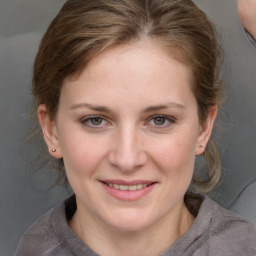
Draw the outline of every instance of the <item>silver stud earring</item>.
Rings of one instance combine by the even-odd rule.
[[[55,153],[56,151],[56,149],[52,149],[52,152]]]

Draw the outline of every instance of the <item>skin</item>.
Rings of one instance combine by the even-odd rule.
[[[243,25],[251,35],[255,38],[256,38],[256,0],[237,0],[238,10],[239,17]]]
[[[105,51],[91,61],[81,74],[66,78],[63,85],[56,120],[49,120],[46,105],[40,105],[38,109],[39,119],[49,151],[56,158],[63,157],[68,178],[77,199],[77,210],[70,223],[71,228],[88,246],[100,255],[158,255],[170,246],[189,229],[194,219],[182,200],[192,179],[195,156],[203,152],[209,138],[216,115],[216,108],[212,109],[204,125],[199,125],[197,104],[191,89],[192,77],[190,69],[167,54],[159,48],[156,42],[143,42],[116,47]],[[107,179],[119,179],[124,181],[147,180],[156,182],[151,191],[137,200],[121,200],[108,193],[100,181]],[[96,116],[104,119],[91,119]],[[156,114],[163,117],[157,119]],[[57,149],[54,154],[52,148]],[[99,108],[94,106],[104,106]]]

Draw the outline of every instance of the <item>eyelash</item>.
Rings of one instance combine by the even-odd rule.
[[[176,121],[177,120],[173,117],[168,116],[164,115],[156,115],[149,117],[146,123],[153,127],[158,128],[166,128],[175,123]],[[89,128],[96,129],[100,129],[104,127],[105,125],[110,123],[106,117],[100,115],[97,115],[93,116],[88,116],[81,119],[80,121],[82,124],[83,125]],[[168,122],[167,124],[163,124],[163,125],[160,124],[158,125],[154,123],[155,124],[150,124],[150,122],[154,122],[157,118],[163,118],[165,123]],[[100,119],[102,122],[98,125],[92,124],[92,120],[94,119]]]
[[[154,115],[155,116],[151,116],[149,119],[148,123],[152,122],[150,121],[154,122],[154,120],[156,120],[158,118],[163,118],[164,120],[164,122],[169,122],[166,124],[161,125],[153,124],[151,125],[155,127],[162,129],[160,128],[168,128],[168,127],[176,122],[176,119],[173,117],[168,116],[164,115]]]
[[[103,122],[108,123],[107,119],[106,118],[106,117],[98,115],[94,116],[89,116],[82,118],[80,122],[83,123],[81,124],[87,127],[95,129],[99,129],[103,127],[104,125],[105,124],[101,125],[103,124],[96,125],[90,124],[88,123],[90,122],[94,119],[101,119]]]

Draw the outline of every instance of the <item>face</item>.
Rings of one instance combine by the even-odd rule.
[[[63,157],[68,179],[76,195],[78,210],[95,222],[102,223],[107,226],[122,230],[140,230],[151,226],[160,221],[167,216],[172,216],[183,203],[183,197],[190,183],[193,173],[195,155],[203,152],[200,144],[206,144],[210,134],[214,117],[210,116],[203,127],[199,126],[197,104],[191,89],[192,83],[192,75],[189,68],[168,55],[154,43],[146,43],[139,45],[125,45],[107,50],[91,61],[79,76],[68,77],[64,82],[61,94],[57,116],[55,121],[50,121],[43,107],[39,108],[39,117],[49,149],[56,148],[55,157]]]

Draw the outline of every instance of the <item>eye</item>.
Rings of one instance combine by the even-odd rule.
[[[101,117],[93,117],[95,118],[90,118],[89,121],[92,125],[98,126],[102,124],[103,120]]]
[[[90,117],[85,117],[81,119],[81,123],[86,126],[88,127],[95,128],[100,128],[106,125],[107,123],[107,122],[103,117],[99,116],[88,116]]]
[[[155,125],[164,125],[166,121],[166,118],[161,116],[154,118],[153,121]]]
[[[149,119],[149,123],[152,127],[153,126],[161,128],[167,127],[174,123],[175,123],[175,119],[171,117],[162,115],[159,115],[151,117],[150,121]]]

